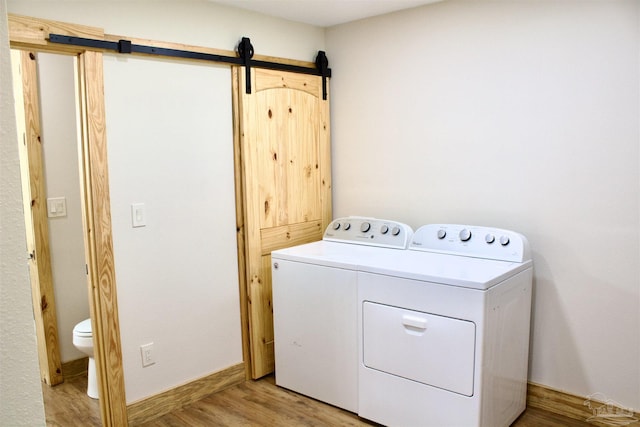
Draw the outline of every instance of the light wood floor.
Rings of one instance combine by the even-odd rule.
[[[378,426],[353,414],[300,395],[276,386],[273,375],[257,381],[250,381],[209,396],[199,401],[143,425],[145,427],[221,426]],[[47,426],[81,427],[101,426],[98,402],[86,396],[86,374],[66,379],[64,383],[55,387],[43,386]],[[534,408],[528,408],[511,427],[569,427],[592,426],[586,422],[574,420]]]

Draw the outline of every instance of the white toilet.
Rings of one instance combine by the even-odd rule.
[[[91,319],[86,319],[75,326],[73,330],[73,343],[76,348],[89,356],[88,371],[88,384],[87,393],[90,398],[98,399],[98,389],[95,364],[93,342]]]

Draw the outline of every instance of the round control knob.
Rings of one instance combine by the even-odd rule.
[[[505,246],[509,244],[510,242],[510,240],[508,236],[501,236],[500,239],[500,244],[503,246]]]
[[[365,232],[369,231],[371,227],[370,223],[366,222],[363,222],[361,225],[360,230],[361,232]]]
[[[399,235],[401,231],[402,230],[398,227],[396,226],[392,228],[392,235],[395,236]]]
[[[332,230],[336,230],[340,229],[340,224],[341,223],[337,222],[335,223],[334,223],[332,228],[334,229]]]
[[[485,237],[485,239],[486,243],[491,244],[495,242],[495,236],[492,234],[487,234]]]
[[[439,229],[437,233],[437,238],[440,239],[444,239],[446,236],[446,231],[443,229]]]
[[[344,223],[343,227],[345,231],[346,230],[349,230],[351,228],[351,224],[349,223]]]
[[[465,228],[466,229],[461,230],[459,234],[459,237],[461,241],[465,242],[471,239],[472,234],[469,230]]]
[[[383,235],[388,233],[389,229],[390,228],[386,225],[382,225],[380,229],[381,234],[383,234]]]

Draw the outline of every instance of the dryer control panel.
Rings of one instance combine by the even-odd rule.
[[[527,238],[514,231],[488,227],[452,224],[430,224],[420,227],[414,234],[409,249],[450,254],[505,261],[522,262],[532,259]]]
[[[395,221],[367,217],[349,216],[350,217],[339,218],[332,221],[324,232],[323,240],[372,246],[402,249],[407,249],[413,233],[413,229],[406,224]]]

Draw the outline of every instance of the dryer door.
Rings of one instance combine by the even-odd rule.
[[[473,322],[399,308],[371,302],[364,302],[362,314],[363,318],[363,362],[366,367],[471,397],[473,392],[475,333],[475,326]]]

